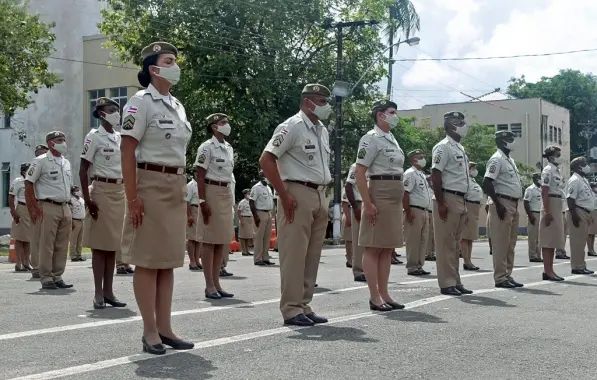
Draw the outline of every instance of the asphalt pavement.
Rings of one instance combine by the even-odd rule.
[[[0,264],[0,378],[45,379],[121,379],[144,378],[177,379],[358,379],[367,378],[420,379],[477,379],[484,378],[517,379],[594,379],[597,296],[597,276],[571,275],[569,260],[557,260],[556,272],[567,279],[562,283],[541,281],[542,263],[528,263],[526,240],[517,243],[514,278],[527,286],[518,290],[494,289],[491,260],[486,242],[474,243],[473,262],[482,269],[478,272],[461,271],[464,285],[476,292],[471,296],[453,297],[439,295],[434,262],[428,262],[425,267],[434,275],[419,277],[407,276],[404,265],[392,266],[391,291],[397,301],[406,304],[407,309],[382,314],[369,311],[366,284],[354,282],[350,269],[346,268],[343,248],[324,249],[319,272],[317,293],[312,304],[317,313],[330,318],[330,323],[307,328],[284,327],[279,312],[279,268],[254,266],[251,257],[231,256],[228,270],[236,275],[223,279],[224,289],[235,294],[232,300],[206,300],[203,295],[204,281],[202,272],[190,272],[187,267],[176,269],[173,308],[173,327],[178,334],[196,343],[195,349],[183,352],[169,350],[165,356],[143,355],[141,343],[142,326],[132,291],[132,276],[115,276],[115,292],[121,301],[130,303],[126,308],[97,310],[92,308],[93,288],[90,260],[80,263],[68,263],[64,279],[75,285],[73,289],[45,291],[28,274],[14,273],[11,264]],[[597,260],[589,257],[588,268],[597,268]]]

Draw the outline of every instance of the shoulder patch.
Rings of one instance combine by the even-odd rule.
[[[492,163],[489,167],[488,171],[490,172],[488,173],[495,173],[496,171],[496,167],[495,163]]]
[[[274,137],[272,141],[272,145],[275,147],[278,147],[283,143],[284,139],[284,130],[278,134]]]
[[[404,186],[409,186],[410,182],[410,179],[408,178],[407,177],[404,181]]]
[[[32,164],[29,169],[28,173],[26,173],[30,176],[33,175],[35,167],[35,166],[36,165]]]
[[[435,154],[433,158],[434,163],[440,163],[442,158],[442,151],[440,150],[438,150]]]
[[[126,116],[123,122],[122,127],[123,130],[132,130],[135,122],[135,120],[134,116],[130,115]]]
[[[356,179],[356,174],[353,172],[351,172],[349,178],[352,179]]]
[[[197,158],[197,162],[201,164],[205,163],[206,157],[205,153],[201,153]]]
[[[363,159],[367,156],[366,155],[367,152],[365,148],[361,148],[361,150],[360,148],[357,154],[357,158],[359,159]]]

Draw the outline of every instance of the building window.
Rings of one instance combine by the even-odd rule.
[[[508,131],[508,124],[497,124],[497,129],[495,130],[500,131]]]
[[[554,142],[555,141],[554,136],[554,128],[551,124],[549,127],[549,137],[548,141],[550,142]]]
[[[111,88],[110,91],[110,98],[114,100],[119,103],[121,113],[128,99],[127,96],[127,88],[125,87],[119,87],[117,88]]]
[[[98,119],[97,119],[93,116],[93,112],[95,108],[95,104],[98,98],[106,96],[105,95],[105,90],[103,89],[99,89],[97,90],[90,90],[89,93],[89,107],[90,105],[89,112],[90,122],[89,124],[91,129],[95,129],[99,127],[100,124]]]
[[[548,133],[547,129],[548,115],[542,115],[541,118],[541,129],[543,136],[543,140],[546,141],[547,139]]]
[[[562,128],[557,128],[558,134],[558,143],[561,147],[562,143]]]
[[[9,115],[2,115],[0,122],[0,129],[7,129],[11,127],[11,116]]]
[[[3,208],[9,207],[8,196],[9,196],[10,180],[10,163],[8,162],[3,162],[2,165],[1,169],[2,185],[2,207],[5,207]]]
[[[510,129],[513,134],[517,137],[522,137],[522,124],[520,123],[514,123],[510,124]]]

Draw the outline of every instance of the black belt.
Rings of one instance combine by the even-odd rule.
[[[184,168],[174,167],[167,166],[149,163],[137,163],[137,167],[141,169],[158,172],[170,174],[175,174],[180,175],[184,174],[185,169]]]
[[[591,213],[591,211],[583,207],[576,205],[576,208],[578,208],[588,213]]]
[[[62,206],[63,205],[67,203],[68,202],[60,202],[49,199],[42,199],[39,201],[49,203]]]
[[[480,206],[480,201],[475,201],[465,200],[465,202],[475,204],[479,204]]]
[[[71,218],[73,219],[71,220],[80,221],[84,221],[84,219]]]
[[[549,197],[557,198],[561,198],[563,197],[559,194],[549,194]]]
[[[431,211],[424,207],[413,205],[408,206],[411,208],[415,208],[425,211],[431,212]]]
[[[465,193],[451,190],[447,189],[442,189],[443,192],[454,194],[459,196],[464,197]]]
[[[320,185],[310,182],[294,180],[287,180],[287,182],[295,183],[300,184],[307,187],[317,190],[323,190],[325,187],[325,185]]]
[[[103,177],[95,176],[92,179],[92,180],[102,182],[114,184],[121,184],[123,183],[123,179],[122,178],[116,179]]]
[[[518,202],[519,200],[520,199],[516,198],[501,194],[496,194],[497,197],[501,198],[515,202]]]
[[[253,218],[252,214],[251,216],[247,216],[241,215],[242,218]]]
[[[369,177],[369,180],[402,180],[402,175],[374,175]]]
[[[191,207],[197,207],[198,209],[199,205],[191,204]]]
[[[17,203],[20,205],[26,206],[26,203],[24,202],[18,201]]]
[[[219,186],[224,187],[228,187],[229,182],[219,181],[214,181],[206,178],[205,180],[204,178],[204,183],[207,184]]]
[[[540,213],[540,211],[533,211],[531,210],[532,213]]]
[[[271,210],[268,210],[256,209],[256,211],[269,213]]]

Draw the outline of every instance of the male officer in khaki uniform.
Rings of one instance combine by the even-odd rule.
[[[540,186],[541,173],[533,173],[532,176],[533,184],[526,188],[523,196],[525,212],[526,212],[528,220],[527,230],[528,240],[528,246],[529,262],[543,262],[541,255],[541,250],[539,246],[539,220],[542,200],[541,195],[541,184]]]
[[[274,264],[271,260],[268,252],[270,239],[272,228],[272,211],[274,207],[274,202],[272,190],[268,186],[262,171],[260,170],[259,175],[261,179],[252,187],[249,196],[249,202],[255,225],[257,228],[254,239],[254,265],[261,266]]]
[[[39,253],[38,255],[39,237],[40,233],[39,229],[40,223],[32,223],[32,235],[30,241],[31,267],[32,279],[40,279],[39,270]],[[44,144],[39,144],[34,148],[34,154],[36,158],[48,152],[48,147]]]
[[[366,279],[362,265],[362,259],[364,251],[364,247],[358,244],[358,239],[360,231],[360,224],[362,200],[361,196],[356,185],[356,163],[353,163],[349,169],[345,186],[345,190],[346,198],[350,204],[351,214],[350,212],[351,223],[352,245],[352,270],[355,282],[366,282]]]
[[[432,153],[432,180],[435,199],[433,207],[433,223],[436,252],[437,273],[441,294],[459,296],[473,293],[462,285],[459,273],[459,251],[458,247],[466,218],[466,210],[464,197],[468,190],[469,180],[468,165],[468,159],[460,140],[465,137],[468,130],[463,113],[451,111],[444,115],[444,126],[446,137],[434,146]]]
[[[85,209],[85,203],[80,193],[80,190],[78,186],[73,186],[71,189],[71,198],[69,202],[69,206],[71,210],[72,220],[72,228],[70,236],[70,249],[69,249],[71,261],[75,262],[87,260],[82,255],[83,222],[86,214]]]
[[[280,308],[286,325],[310,326],[316,323],[326,323],[326,319],[315,314],[309,305],[313,295],[322,247],[328,219],[328,202],[325,195],[325,188],[332,180],[329,168],[330,149],[328,132],[322,121],[327,120],[331,113],[329,101],[330,92],[325,86],[318,84],[309,84],[304,87],[301,96],[300,111],[278,126],[260,158],[260,163],[265,175],[279,194],[278,215],[281,282],[281,295]]]
[[[407,263],[406,264],[407,274],[415,276],[427,275],[431,273],[423,269],[427,252],[429,221],[429,214],[432,208],[432,202],[426,177],[422,170],[426,165],[425,155],[422,150],[417,149],[407,153],[412,166],[404,172],[404,193],[402,201],[404,212],[404,233],[406,248]]]
[[[518,210],[518,203],[522,196],[522,186],[515,162],[510,156],[515,135],[509,131],[498,131],[495,135],[497,150],[488,161],[484,180],[482,185],[485,192],[494,202],[489,208],[489,216],[491,227],[495,287],[508,288],[522,287],[524,285],[512,279],[512,273],[514,262],[514,251],[517,240],[519,215]]]
[[[67,150],[66,140],[63,132],[56,131],[46,134],[46,140],[50,151],[34,159],[27,173],[26,180],[26,192],[27,206],[33,223],[39,226],[39,244],[38,248],[40,277],[43,289],[69,288],[73,286],[65,283],[62,279],[66,264],[71,224],[71,212],[67,202],[70,200],[70,191],[72,184],[72,176],[70,163],[63,155]]]
[[[567,183],[565,191],[569,209],[567,214],[570,240],[571,264],[572,274],[592,274],[595,272],[586,268],[585,253],[584,249],[586,244],[590,226],[597,221],[592,220],[591,214],[594,203],[592,189],[586,177],[591,171],[590,167],[584,157],[577,157],[571,161],[570,168],[573,173]]]

